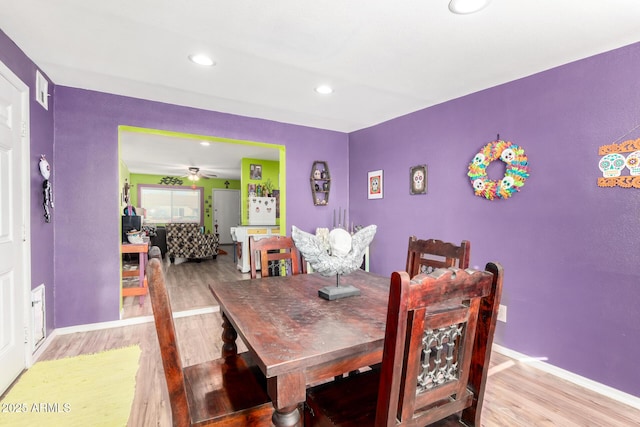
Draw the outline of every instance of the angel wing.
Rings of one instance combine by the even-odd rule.
[[[362,229],[352,236],[351,249],[346,256],[339,257],[330,255],[328,250],[329,248],[326,242],[314,235],[303,231],[292,225],[292,237],[298,249],[304,257],[311,265],[314,270],[324,276],[333,276],[337,274],[347,274],[355,270],[360,267],[366,247],[370,244],[377,230],[377,226],[371,225]]]
[[[357,232],[353,235],[352,246],[353,257],[359,262],[358,268],[362,260],[362,258],[367,247],[369,246],[375,235],[377,230],[377,225],[370,225],[363,228]]]

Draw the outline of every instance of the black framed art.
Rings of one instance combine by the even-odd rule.
[[[410,168],[410,194],[414,195],[419,194],[427,194],[427,165],[418,165]]]

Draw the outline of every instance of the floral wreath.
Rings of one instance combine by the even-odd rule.
[[[483,197],[490,200],[496,198],[506,199],[510,197],[522,187],[529,176],[529,172],[528,161],[523,149],[515,144],[501,140],[496,140],[486,145],[477,153],[468,167],[468,175],[473,186],[475,195]],[[489,180],[487,177],[486,169],[489,164],[498,159],[507,164],[504,176],[501,181]]]

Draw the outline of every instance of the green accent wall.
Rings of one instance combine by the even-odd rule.
[[[242,225],[248,225],[248,185],[252,184],[264,186],[269,179],[274,190],[280,191],[280,162],[259,159],[243,158],[241,165],[241,211]],[[251,172],[250,168],[252,164],[256,164],[262,166],[262,179],[259,180],[251,179]],[[276,218],[276,225],[280,225],[280,218]],[[280,196],[280,204],[282,204],[282,199]],[[282,216],[282,208],[280,212]]]

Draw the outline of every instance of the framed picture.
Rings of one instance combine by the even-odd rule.
[[[255,180],[262,180],[262,166],[259,164],[250,164],[250,179]]]
[[[379,199],[383,198],[383,170],[378,170],[369,172],[368,173],[368,181],[367,185],[368,189],[368,199]]]
[[[410,194],[414,195],[417,194],[427,194],[427,165],[418,165],[410,168]]]

